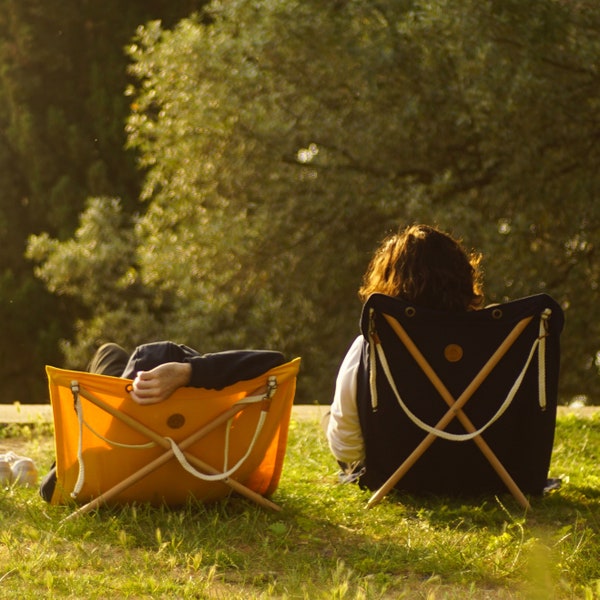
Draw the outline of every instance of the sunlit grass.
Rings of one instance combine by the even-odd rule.
[[[600,420],[562,417],[558,424],[552,474],[563,478],[563,488],[542,499],[533,499],[533,510],[527,514],[509,495],[471,503],[441,498],[393,497],[368,511],[364,506],[370,494],[353,485],[337,485],[335,463],[331,460],[318,422],[292,422],[282,482],[273,499],[283,507],[282,513],[270,512],[238,497],[207,506],[193,501],[179,511],[141,505],[106,509],[61,524],[72,508],[47,506],[34,490],[12,487],[0,492],[0,598],[291,598],[305,599],[446,598],[535,599],[600,598],[599,486]],[[17,430],[11,432],[43,470],[52,459],[52,441],[47,429]]]

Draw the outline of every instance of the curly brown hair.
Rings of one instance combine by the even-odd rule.
[[[420,306],[439,310],[458,311],[478,309],[483,305],[484,299],[482,287],[481,254],[473,251],[467,252],[460,241],[434,227],[423,225],[412,225],[385,239],[375,253],[363,278],[363,284],[359,290],[359,297],[363,302],[373,293],[380,293],[394,297],[398,297]]]

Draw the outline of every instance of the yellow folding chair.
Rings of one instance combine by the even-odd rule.
[[[57,481],[51,501],[54,505],[75,502],[82,505],[71,516],[82,514],[104,503],[146,502],[174,506],[183,504],[190,496],[205,501],[219,500],[234,491],[266,507],[280,510],[268,497],[277,489],[283,464],[300,358],[271,369],[255,379],[238,382],[221,390],[208,390],[200,388],[181,388],[163,403],[140,406],[129,397],[130,380],[51,367],[46,367],[54,419]]]
[[[526,494],[541,494],[546,484],[553,443],[556,413],[559,360],[559,338],[563,323],[562,309],[548,295],[541,294],[480,310],[461,313],[448,313],[416,307],[397,299],[375,294],[365,304],[362,320],[363,333],[368,340],[367,375],[359,376],[359,393],[368,396],[369,402],[360,403],[360,418],[366,446],[366,472],[361,481],[374,492],[367,506],[373,507],[393,488],[410,492],[456,495],[478,495],[509,490],[524,508],[530,507]]]

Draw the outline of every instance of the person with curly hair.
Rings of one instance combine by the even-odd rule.
[[[385,239],[373,255],[358,293],[360,299],[364,304],[371,294],[377,293],[401,299],[425,308],[448,311],[467,311],[482,308],[484,301],[482,285],[481,254],[464,248],[461,241],[435,227],[418,224],[409,226]],[[343,470],[342,480],[354,481],[364,474],[365,445],[359,419],[359,403],[368,400],[357,396],[357,376],[364,347],[367,342],[360,334],[354,341],[342,362],[338,374],[328,421],[325,425],[327,439],[331,450]]]

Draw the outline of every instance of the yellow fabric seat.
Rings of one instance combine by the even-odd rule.
[[[220,500],[235,490],[259,502],[273,493],[278,486],[284,459],[290,417],[300,362],[299,358],[275,368],[254,379],[239,382],[222,390],[208,390],[200,388],[180,388],[167,401],[152,405],[139,405],[129,397],[130,380],[51,367],[46,367],[54,419],[57,482],[51,501],[55,505],[74,501],[80,504],[147,502],[174,506],[183,504],[190,496],[205,501]],[[271,398],[265,392],[253,393],[274,383]]]

